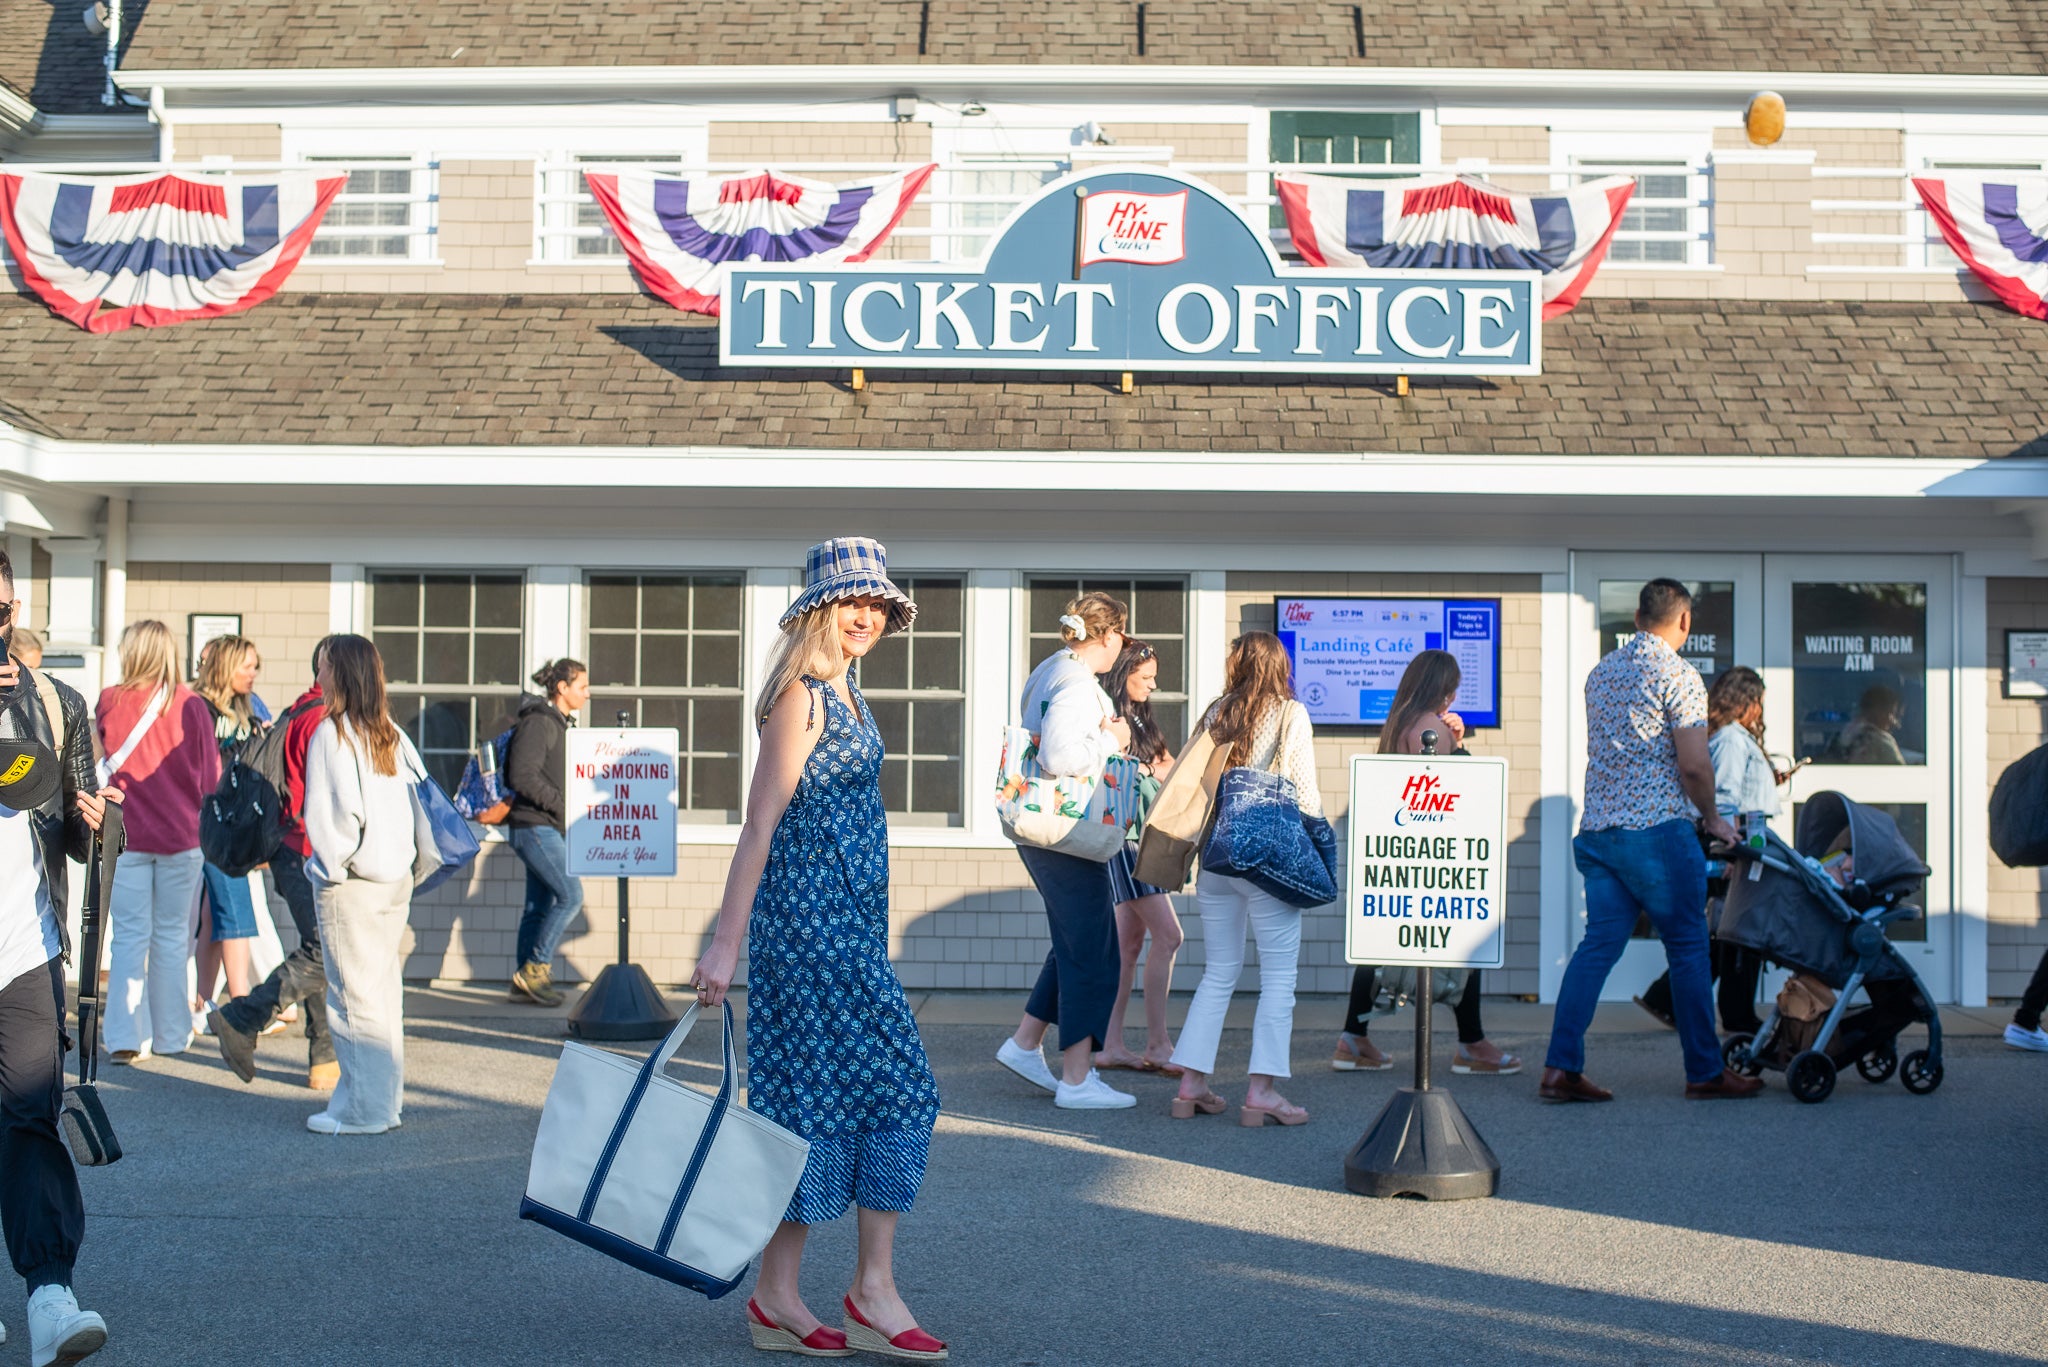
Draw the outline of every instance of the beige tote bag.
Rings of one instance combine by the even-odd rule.
[[[1135,865],[1136,878],[1172,892],[1181,890],[1188,882],[1208,824],[1226,752],[1218,751],[1206,725],[1199,728],[1165,780],[1142,829]]]

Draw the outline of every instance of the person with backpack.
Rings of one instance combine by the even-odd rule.
[[[563,995],[551,982],[553,954],[565,930],[583,904],[582,882],[568,873],[565,827],[566,732],[591,695],[586,665],[566,656],[544,666],[531,677],[541,694],[522,705],[507,752],[504,776],[514,791],[506,821],[511,845],[526,867],[526,896],[516,940],[516,970],[508,993],[511,1001],[556,1007]]]
[[[188,988],[192,911],[200,890],[203,863],[199,834],[201,807],[218,785],[221,767],[212,709],[178,679],[176,638],[161,620],[130,623],[118,640],[122,681],[103,691],[96,710],[104,782],[123,791],[127,843],[110,896],[111,950],[104,1039],[115,1064],[134,1064],[149,1056],[182,1054],[191,1042],[194,1025]]]
[[[276,773],[263,775],[274,783],[278,797],[276,846],[268,856],[272,882],[290,910],[300,943],[257,988],[216,1008],[208,1017],[224,1059],[245,1084],[254,1080],[257,1040],[287,1008],[299,1007],[308,1044],[307,1086],[316,1091],[332,1091],[340,1075],[326,1013],[326,981],[313,888],[306,869],[312,853],[304,823],[307,754],[314,734],[324,718],[323,695],[319,679],[332,635],[316,643],[311,662],[316,681],[280,717],[269,740],[276,752],[252,754],[260,769],[274,767]]]
[[[71,1152],[60,1132],[66,1009],[63,964],[71,949],[62,910],[67,904],[67,860],[87,860],[109,802],[120,802],[121,792],[96,783],[85,699],[69,687],[10,659],[17,614],[11,559],[0,549],[0,1225],[11,1263],[27,1285],[30,1361],[76,1363],[105,1345],[108,1328],[100,1315],[80,1308],[70,1283],[84,1231],[84,1207]]]
[[[252,988],[252,945],[260,933],[259,914],[247,874],[235,878],[211,862],[201,865],[205,909],[198,932],[196,1025],[204,1024],[213,988],[224,969],[229,997],[245,996]],[[215,739],[224,767],[233,762],[266,726],[253,690],[262,663],[255,643],[237,634],[211,639],[200,651],[195,690],[213,713]]]

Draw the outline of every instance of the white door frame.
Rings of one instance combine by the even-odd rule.
[[[1583,808],[1587,750],[1583,695],[1586,677],[1613,645],[1599,635],[1598,586],[1604,580],[1633,580],[1640,584],[1657,577],[1734,583],[1735,614],[1733,659],[1739,663],[1764,659],[1764,557],[1759,554],[1714,553],[1680,554],[1653,552],[1572,553],[1571,562],[1571,621],[1569,661],[1572,688],[1568,768],[1574,831]],[[1660,941],[1632,940],[1606,981],[1601,1000],[1626,1001],[1642,992],[1666,967]],[[1585,909],[1583,880],[1573,863],[1568,874],[1566,950],[1574,950],[1584,935]]]
[[[1926,763],[1906,766],[1814,764],[1794,776],[1784,796],[1784,812],[1774,827],[1791,839],[1793,805],[1831,788],[1859,801],[1925,804],[1926,812],[1926,861],[1934,871],[1923,892],[1926,940],[1898,944],[1939,1003],[1959,1001],[1957,848],[1954,835],[1957,702],[1957,587],[1954,559],[1949,555],[1773,555],[1766,558],[1765,617],[1770,628],[1765,643],[1766,731],[1772,749],[1785,754],[1794,741],[1791,597],[1794,582],[1925,582],[1927,590],[1926,656]]]

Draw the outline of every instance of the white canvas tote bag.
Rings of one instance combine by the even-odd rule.
[[[567,1042],[544,1106],[520,1214],[632,1266],[716,1299],[735,1288],[776,1229],[801,1178],[809,1147],[807,1141],[740,1106],[731,1006],[724,1005],[722,1085],[713,1097],[668,1077],[663,1069],[687,1037],[700,1011],[694,1003],[644,1063],[576,1042]]]

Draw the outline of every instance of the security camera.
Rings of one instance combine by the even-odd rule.
[[[97,0],[83,11],[81,18],[84,26],[92,36],[104,36],[110,27],[111,17],[108,5],[102,0]]]

